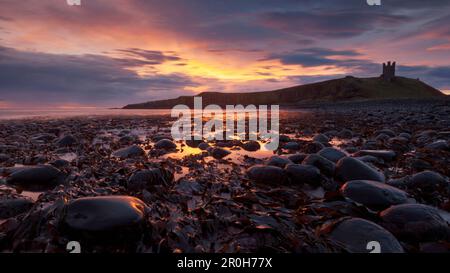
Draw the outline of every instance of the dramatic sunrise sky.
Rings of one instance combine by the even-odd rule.
[[[450,0],[382,0],[382,7],[368,6],[365,0],[132,0],[82,0],[82,6],[68,6],[65,0],[0,0],[0,107],[37,106],[121,106],[130,103],[194,94],[204,91],[236,92],[269,90],[349,75],[362,76],[377,76],[381,74],[381,61],[396,60],[399,65],[398,74],[422,80],[445,92],[450,92]]]

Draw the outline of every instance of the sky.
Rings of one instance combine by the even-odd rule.
[[[68,6],[66,0],[0,0],[0,107],[119,107],[127,104],[196,94],[207,91],[236,92],[265,91],[351,75],[363,77],[380,76],[382,62],[397,61],[397,75],[420,79],[444,92],[450,93],[450,0],[382,0],[382,6],[368,6],[365,0],[116,0],[81,0],[81,6]]]

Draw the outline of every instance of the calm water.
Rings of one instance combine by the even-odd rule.
[[[6,108],[0,109],[0,120],[20,119],[39,118],[45,119],[48,118],[61,118],[85,116],[122,116],[126,115],[133,116],[141,116],[164,115],[170,115],[171,109],[148,109],[143,110],[119,109],[95,108],[82,108],[60,109],[46,109],[42,108],[38,109],[24,109],[12,108],[10,109]]]
[[[52,108],[48,109],[44,108],[34,109],[6,108],[0,108],[0,120],[30,119],[52,119],[57,118],[80,117],[109,116],[144,116],[167,115],[171,115],[171,109],[118,109],[96,108],[81,108],[59,109]],[[280,114],[293,113],[308,112],[306,111],[297,109],[293,110],[280,110]]]

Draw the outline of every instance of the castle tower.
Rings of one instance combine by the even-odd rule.
[[[392,82],[395,78],[395,76],[396,62],[391,63],[390,61],[386,63],[383,63],[383,72],[382,77],[384,81],[388,82]]]

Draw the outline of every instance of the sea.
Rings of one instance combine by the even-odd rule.
[[[110,116],[144,116],[171,115],[171,109],[119,109],[97,108],[72,108],[68,109],[54,108],[38,108],[34,109],[8,108],[0,108],[0,120],[9,120],[32,119],[56,119],[60,118],[83,117]]]

